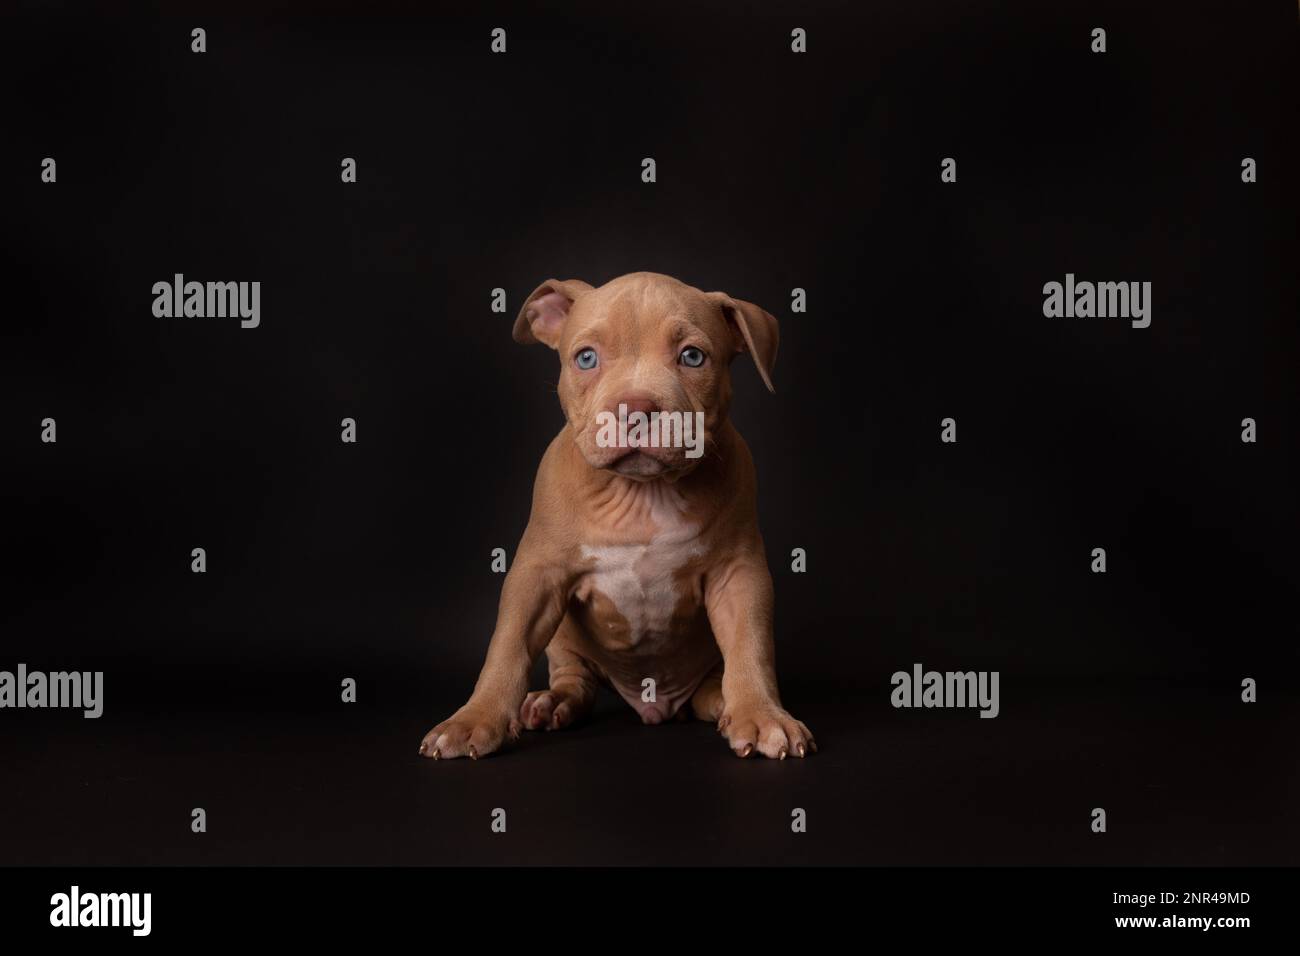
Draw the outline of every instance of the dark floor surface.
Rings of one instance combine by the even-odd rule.
[[[17,731],[0,737],[0,764],[6,768],[0,823],[0,862],[8,864],[1074,864],[1193,865],[1295,864],[1300,858],[1296,821],[1295,702],[1207,707],[1204,687],[1160,688],[1135,683],[1123,694],[1042,686],[1033,699],[1006,702],[997,720],[980,720],[973,712],[892,710],[828,687],[790,687],[786,703],[817,733],[822,752],[802,762],[734,758],[710,726],[699,723],[641,727],[631,710],[608,693],[588,725],[562,732],[529,734],[509,751],[480,761],[430,762],[415,753],[432,716],[452,709],[450,697],[424,713],[387,712],[355,705],[310,715],[280,712],[86,720],[17,713]],[[207,810],[208,832],[194,835],[189,825],[192,807]],[[1107,833],[1090,832],[1092,808],[1108,811]],[[807,833],[791,833],[792,809],[807,811]],[[495,808],[506,810],[507,834],[491,832]]]

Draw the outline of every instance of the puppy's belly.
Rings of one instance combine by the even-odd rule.
[[[613,687],[648,723],[659,723],[672,717],[688,700],[721,656],[708,624],[698,580],[682,572],[690,566],[695,553],[670,555],[647,545],[622,545],[601,549],[584,549],[584,554],[595,559],[594,567],[578,587],[571,613],[584,646],[578,652],[598,666]],[[648,679],[654,682],[652,688],[644,683]]]
[[[599,623],[591,620],[593,614],[576,614],[581,645],[576,651],[597,666],[614,690],[649,724],[657,724],[672,718],[690,699],[702,681],[720,661],[720,653],[705,620],[677,630],[648,633],[634,646],[620,641],[615,635],[619,628],[619,622],[604,622],[615,626],[602,628]],[[653,685],[646,685],[646,679],[653,680]]]

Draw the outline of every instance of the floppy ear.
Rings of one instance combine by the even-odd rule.
[[[579,294],[592,290],[593,286],[580,280],[561,280],[549,279],[534,290],[525,301],[514,324],[513,339],[522,344],[532,344],[540,342],[554,349],[558,347],[560,333],[575,299]]]
[[[754,304],[733,298],[722,292],[713,292],[706,295],[720,306],[725,320],[736,335],[736,352],[749,351],[761,378],[769,391],[775,393],[770,374],[776,359],[779,340],[778,322],[774,316]]]

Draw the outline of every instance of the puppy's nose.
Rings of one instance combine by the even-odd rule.
[[[639,396],[631,396],[620,399],[618,404],[626,407],[627,414],[630,415],[636,412],[641,412],[647,416],[660,411],[659,406],[651,399]]]

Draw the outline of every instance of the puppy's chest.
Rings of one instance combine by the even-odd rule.
[[[609,647],[653,645],[671,638],[682,620],[693,616],[701,603],[699,565],[705,548],[696,525],[676,515],[660,516],[653,533],[628,540],[584,545],[580,555],[589,565],[577,592],[592,638]]]

